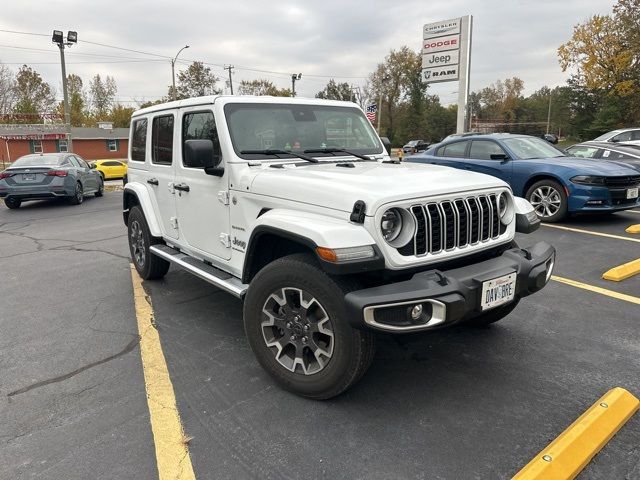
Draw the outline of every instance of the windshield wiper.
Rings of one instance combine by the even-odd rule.
[[[304,150],[304,153],[329,153],[333,154],[338,153],[344,153],[366,161],[376,161],[366,156],[355,153],[345,149],[337,148],[320,148],[316,149],[308,149]]]
[[[265,149],[261,150],[242,150],[239,154],[246,155],[257,154],[272,155],[276,156],[281,155],[291,155],[296,157],[307,161],[313,163],[318,163],[317,159],[291,151],[276,149]],[[307,151],[304,152],[307,153]]]

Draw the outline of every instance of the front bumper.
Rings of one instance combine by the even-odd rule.
[[[548,281],[555,261],[555,249],[544,241],[524,249],[516,248],[507,250],[499,257],[463,267],[445,271],[432,270],[418,273],[408,280],[351,292],[344,297],[353,327],[379,330],[397,333],[422,331],[463,322],[485,313],[481,310],[480,303],[483,282],[516,272],[515,301],[538,291],[544,287]],[[417,321],[411,321],[410,310],[419,303],[427,313]]]

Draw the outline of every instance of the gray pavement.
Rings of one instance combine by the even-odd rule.
[[[640,317],[639,306],[553,282],[538,295],[524,300],[510,317],[488,329],[458,328],[405,337],[382,337],[371,370],[352,390],[332,401],[318,402],[298,398],[277,388],[254,360],[243,335],[240,302],[174,267],[162,281],[144,283],[153,300],[155,316],[186,434],[193,437],[189,447],[197,479],[253,478],[409,478],[428,479],[509,478],[604,393],[616,385],[640,395]],[[156,478],[156,467],[136,332],[125,233],[120,214],[121,192],[109,192],[101,199],[89,199],[79,207],[41,201],[12,212],[0,206],[0,253],[3,303],[0,326],[0,478]],[[640,278],[614,284],[598,279],[604,270],[638,255],[640,244],[545,228],[520,240],[523,245],[543,238],[558,247],[558,275],[634,295],[640,295]],[[580,475],[584,479],[640,478],[640,415],[636,415]],[[621,235],[627,225],[640,222],[640,214],[626,213],[603,219],[577,217],[565,225]]]

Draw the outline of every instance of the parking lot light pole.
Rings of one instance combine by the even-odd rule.
[[[171,61],[172,73],[172,100],[176,101],[176,96],[175,77],[175,64],[179,55],[184,49],[187,49],[191,46],[187,45],[186,45],[180,49],[175,56]]]
[[[303,74],[299,73],[297,74],[293,74],[291,75],[292,83],[292,97],[294,97],[296,96],[295,85],[296,81],[300,80],[302,75]]]
[[[61,68],[62,74],[63,96],[64,100],[63,102],[64,114],[65,128],[67,136],[67,152],[73,152],[71,129],[71,124],[69,104],[67,82],[65,59],[64,52],[65,47],[69,47],[77,42],[77,32],[73,31],[68,31],[66,41],[65,40],[63,32],[60,30],[53,30],[52,42],[57,44],[60,50]]]

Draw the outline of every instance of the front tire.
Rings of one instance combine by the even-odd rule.
[[[526,193],[526,199],[530,202],[541,221],[552,223],[561,221],[567,216],[568,206],[567,198],[564,187],[554,180],[544,179],[533,184]]]
[[[375,351],[375,337],[371,332],[354,329],[349,325],[344,300],[345,294],[356,288],[355,284],[340,278],[327,275],[318,265],[314,258],[307,254],[295,254],[276,260],[262,269],[251,282],[244,304],[244,326],[249,343],[261,366],[285,389],[302,396],[315,399],[327,399],[338,395],[356,383],[369,367]]]
[[[168,271],[171,263],[150,253],[150,246],[163,242],[160,238],[152,236],[143,213],[139,206],[133,206],[129,213],[127,225],[130,253],[132,261],[138,273],[144,280],[148,280],[162,278]]]
[[[13,197],[9,196],[4,199],[4,202],[8,209],[18,209],[21,205],[22,201],[20,199]]]

